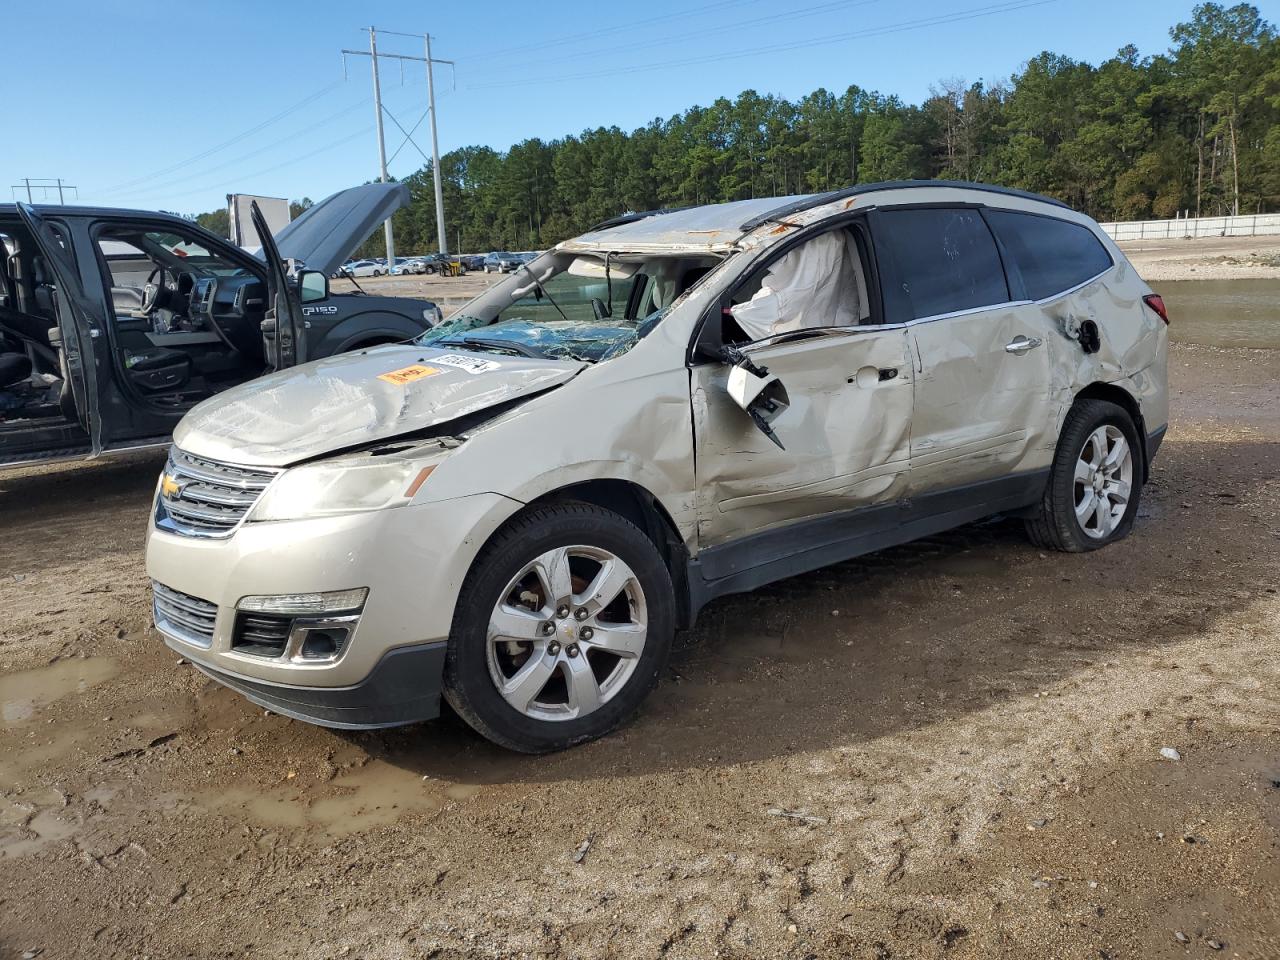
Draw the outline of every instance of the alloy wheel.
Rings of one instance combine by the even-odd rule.
[[[645,595],[635,572],[622,560],[603,548],[580,545],[554,548],[539,555],[523,567],[504,589],[489,619],[486,649],[489,674],[502,698],[523,715],[542,720],[571,720],[590,714],[617,695],[631,679],[644,649],[649,629]]]
[[[1133,453],[1124,433],[1113,424],[1104,424],[1092,431],[1086,439],[1077,457],[1074,474],[1075,512],[1078,523],[1085,534],[1094,539],[1104,539],[1112,534],[1123,520],[1131,495],[1134,471]]]

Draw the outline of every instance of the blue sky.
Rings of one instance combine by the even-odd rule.
[[[441,151],[477,142],[502,149],[529,136],[552,138],[601,125],[635,126],[748,88],[794,98],[820,87],[839,92],[854,84],[919,102],[940,79],[1007,79],[1029,56],[1046,49],[1096,63],[1129,42],[1148,55],[1168,48],[1168,27],[1191,14],[1192,0],[796,0],[648,0],[643,4],[489,0],[448,3],[331,2],[287,3],[241,0],[188,4],[141,0],[65,0],[11,5],[5,12],[5,50],[5,98],[12,108],[0,152],[0,195],[7,201],[23,178],[64,178],[85,202],[194,213],[221,207],[230,191],[313,199],[378,175],[369,58],[349,58],[345,80],[341,48],[368,49],[367,28],[433,34],[434,56],[458,61],[437,74]],[[406,130],[425,112],[426,87],[421,65],[384,63],[382,77],[385,106]],[[386,124],[391,174],[403,177],[420,167],[431,143],[423,122],[409,144],[390,120]],[[379,51],[421,55],[421,40],[380,34]],[[1280,0],[1257,3],[1274,23]]]

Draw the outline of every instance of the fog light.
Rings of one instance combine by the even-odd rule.
[[[368,587],[340,591],[245,597],[240,600],[237,608],[243,611],[280,614],[292,616],[310,616],[359,611],[363,606],[368,594]]]
[[[351,630],[343,625],[313,628],[301,627],[296,628],[301,634],[300,657],[305,660],[327,660],[336,659],[346,643]]]

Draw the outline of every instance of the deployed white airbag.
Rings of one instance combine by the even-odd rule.
[[[759,291],[749,301],[731,307],[732,315],[752,341],[802,329],[856,325],[861,317],[859,269],[856,253],[843,231],[834,231],[813,239],[787,254],[767,269]]]

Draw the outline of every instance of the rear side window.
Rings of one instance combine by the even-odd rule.
[[[876,244],[886,247],[896,265],[903,292],[909,300],[911,315],[916,319],[1004,303],[1010,299],[1002,263],[991,232],[976,209],[939,209],[884,210],[876,229]]]
[[[1113,265],[1110,255],[1092,231],[1083,226],[1049,217],[1005,211],[988,210],[986,216],[1021,275],[1028,299],[1042,300],[1064,292],[1098,276]]]

